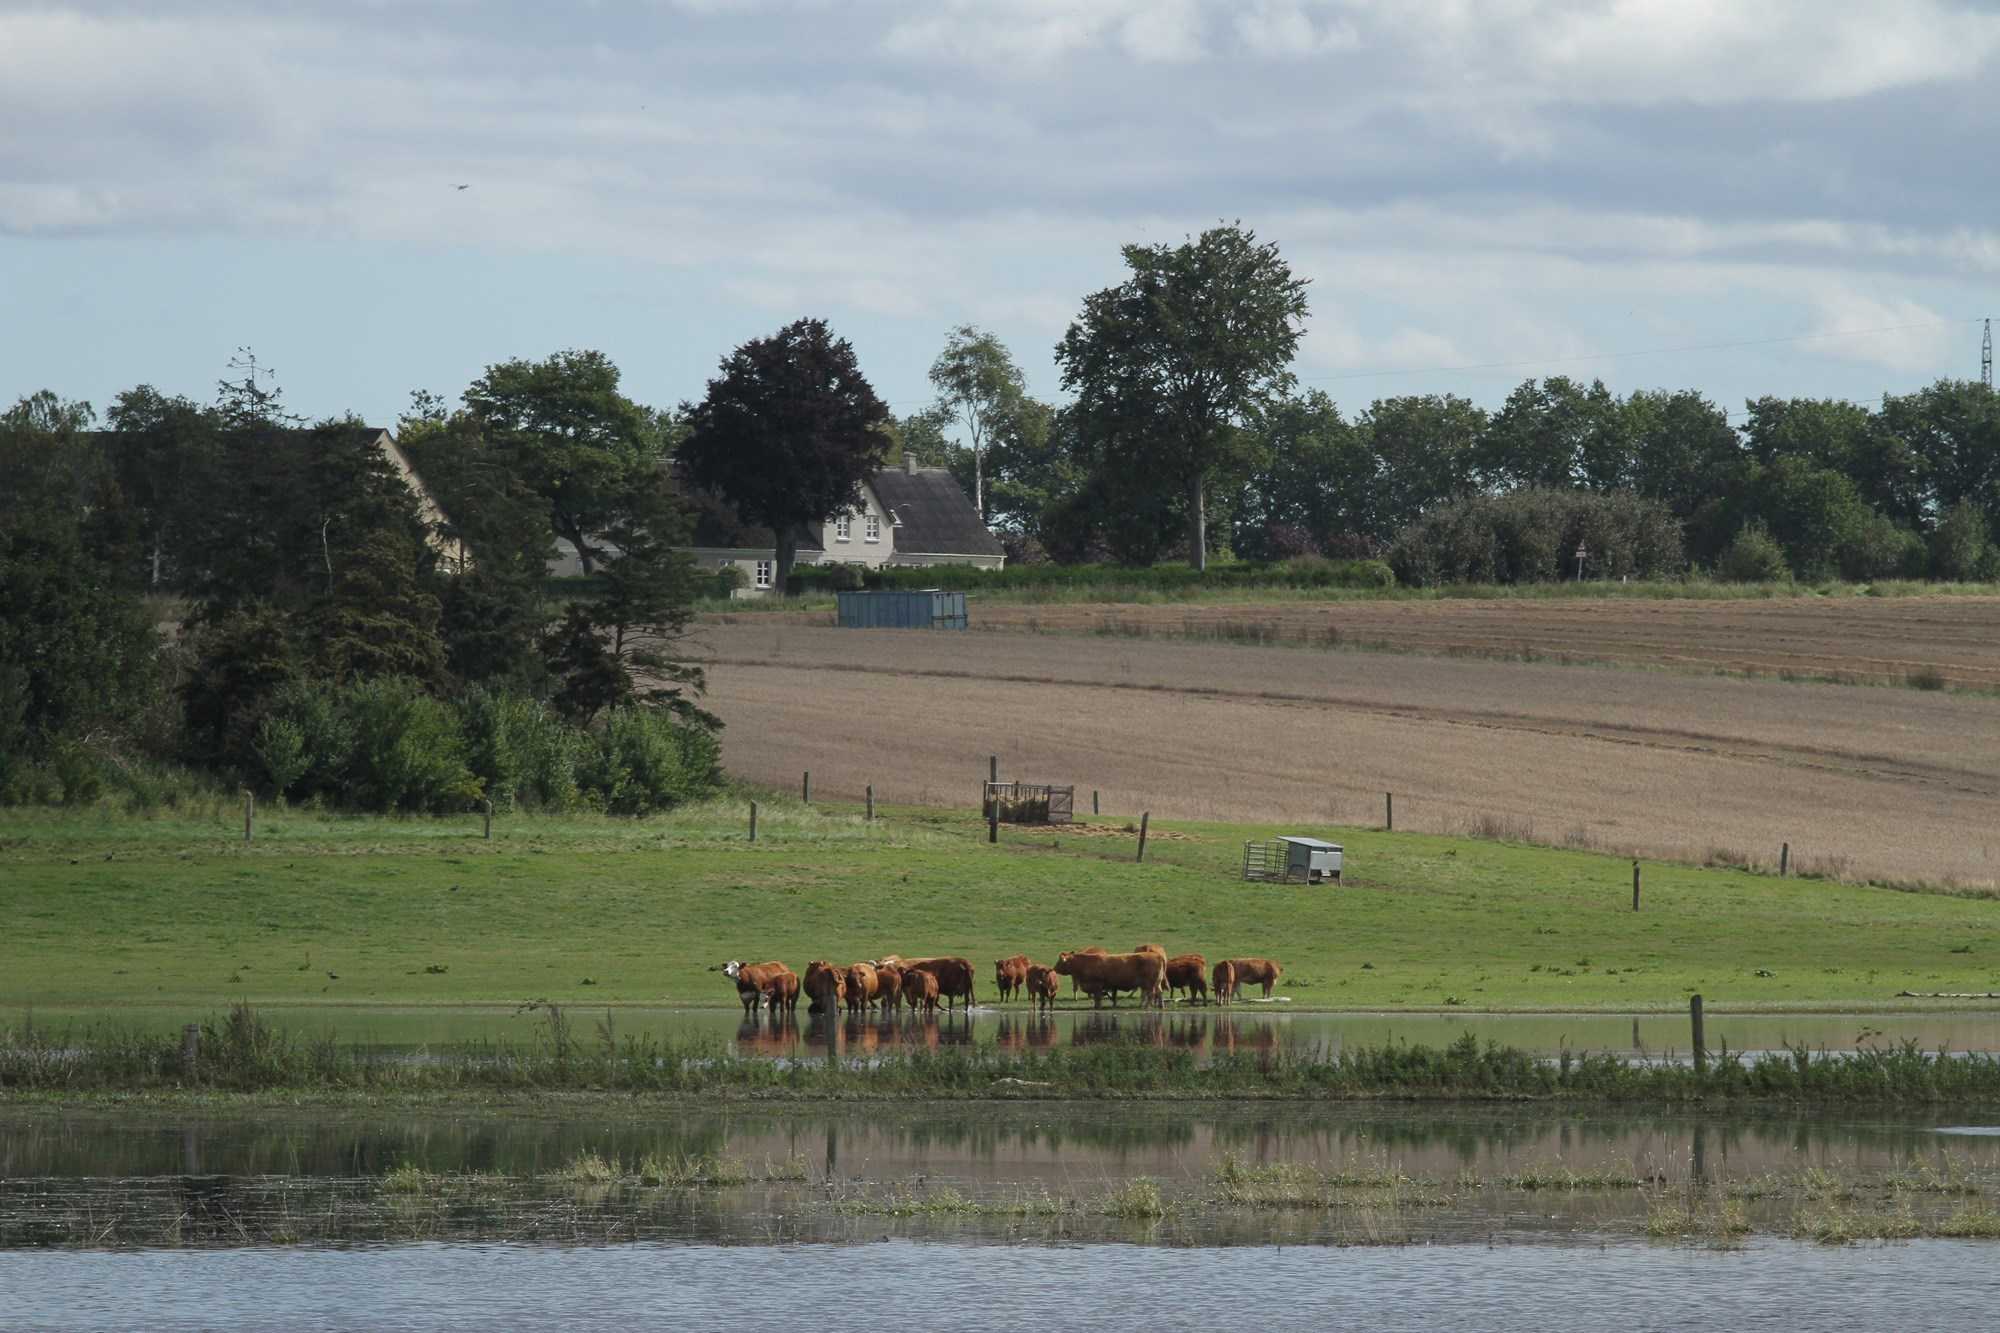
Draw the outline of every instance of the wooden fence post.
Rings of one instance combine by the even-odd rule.
[[[1780,877],[1788,876],[1789,858],[1789,843],[1785,842],[1781,846],[1779,873]]]
[[[989,843],[997,843],[997,836],[999,821],[999,804],[997,796],[993,796],[988,806]]]
[[[804,770],[802,778],[802,803],[806,804],[810,804],[810,770]]]
[[[1149,819],[1149,812],[1142,812],[1142,818],[1140,827],[1136,861],[1143,862],[1147,839]]]
[[[1691,1021],[1694,1065],[1697,1073],[1704,1071],[1706,1066],[1703,1001],[1699,994],[1690,996],[1690,1015]]]
[[[483,801],[483,817],[484,821],[483,832],[484,839],[491,840],[493,809],[493,801],[488,798]]]
[[[191,1072],[198,1061],[201,1029],[196,1023],[183,1026],[180,1052],[183,1071]]]
[[[1632,907],[1635,913],[1640,911],[1641,875],[1640,861],[1634,859],[1632,873]]]
[[[757,836],[757,825],[758,807],[757,802],[751,800],[749,811],[749,826],[748,841],[755,843]]]
[[[865,819],[871,822],[874,818],[874,808],[873,789],[871,784],[866,787],[866,810]]]
[[[1393,792],[1385,792],[1385,830],[1390,832],[1394,829],[1393,806]]]
[[[1095,818],[1099,813],[1099,793],[1097,789],[1093,789],[1092,794],[1092,813]]]
[[[989,758],[989,783],[997,783],[998,777],[998,764],[997,755],[991,755]]]
[[[255,806],[254,793],[247,787],[244,791],[244,842],[249,843],[253,840],[254,817]]]

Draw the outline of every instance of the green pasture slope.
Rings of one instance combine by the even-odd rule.
[[[1371,830],[1340,830],[1353,872],[1343,887],[1245,885],[1237,877],[1242,839],[1282,830],[1158,821],[1142,865],[1123,816],[1097,821],[1106,836],[1004,828],[995,847],[971,814],[896,808],[871,825],[848,807],[812,808],[766,801],[757,843],[746,842],[740,800],[641,822],[589,818],[503,817],[483,842],[478,819],[347,818],[265,810],[247,847],[237,812],[146,818],[105,810],[0,814],[0,1021],[26,1008],[130,1010],[141,1006],[506,1004],[541,998],[585,1004],[734,1004],[733,988],[708,968],[729,958],[844,961],[884,954],[962,953],[980,964],[1016,951],[1049,961],[1060,948],[1159,941],[1171,950],[1279,958],[1294,1008],[1636,1009],[1680,1006],[1696,990],[1714,1007],[1886,1007],[1899,991],[2000,991],[2000,903],[1648,862],[1641,912],[1631,911],[1630,863],[1606,855]]]

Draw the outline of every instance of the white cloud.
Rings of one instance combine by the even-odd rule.
[[[1302,5],[1285,0],[1258,0],[1255,4],[1238,14],[1235,23],[1236,32],[1246,48],[1255,55],[1275,59],[1301,59],[1355,49],[1361,40],[1353,24],[1337,17],[1315,20]]]

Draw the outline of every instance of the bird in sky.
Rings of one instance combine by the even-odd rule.
[[[458,191],[464,191],[470,188],[468,184],[457,184],[453,187]]]

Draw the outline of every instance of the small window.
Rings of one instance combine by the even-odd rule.
[[[879,515],[870,512],[865,518],[865,541],[870,542],[879,542],[881,529]]]
[[[756,562],[754,586],[760,589],[768,589],[773,586],[774,562],[769,560],[760,560]]]
[[[836,517],[834,527],[836,541],[846,542],[851,539],[851,515],[843,513]]]

